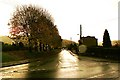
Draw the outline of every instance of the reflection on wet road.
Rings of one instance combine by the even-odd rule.
[[[113,78],[118,77],[118,63],[115,63],[100,61],[100,59],[94,59],[94,60],[89,58],[78,56],[69,51],[65,50],[62,50],[59,54],[54,56],[50,56],[49,58],[45,58],[45,60],[41,61],[33,62],[28,64],[24,64],[16,66],[10,67],[1,68],[0,71],[2,74],[3,78],[29,78],[33,77],[46,78]]]

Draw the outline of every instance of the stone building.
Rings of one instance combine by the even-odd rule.
[[[80,41],[81,41],[82,44],[87,46],[88,47],[98,46],[98,40],[93,36],[89,36],[85,37],[81,37]]]
[[[87,46],[88,47],[98,46],[98,39],[97,39],[93,36],[82,37],[82,25],[80,25],[80,36],[79,45],[81,45],[82,44]]]

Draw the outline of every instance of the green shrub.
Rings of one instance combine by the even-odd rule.
[[[75,53],[78,53],[79,49],[78,50],[78,46],[75,42],[74,44],[71,44],[67,46],[68,50],[75,51]]]
[[[15,61],[16,59],[18,59],[13,56],[2,53],[2,62],[6,62]]]

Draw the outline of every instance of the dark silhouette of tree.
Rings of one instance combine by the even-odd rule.
[[[106,28],[103,36],[103,47],[111,47],[112,46],[109,34],[107,29]]]
[[[19,42],[19,47],[22,48],[24,47],[24,44],[21,42]]]
[[[11,26],[10,29],[11,38],[17,39],[18,36],[24,37],[24,36],[28,38],[29,49],[30,49],[34,46],[36,46],[42,43],[43,44],[47,44],[51,46],[55,45],[55,43],[53,44],[49,44],[54,41],[53,40],[53,39],[55,35],[59,36],[59,35],[57,28],[54,24],[54,21],[50,14],[45,9],[36,7],[37,6],[27,5],[29,6],[25,5],[22,5],[24,6],[17,7],[15,12],[14,12],[9,24]],[[62,43],[59,40],[59,38],[62,39],[60,38],[62,37],[58,37],[56,40],[58,40],[58,43]],[[37,50],[37,47],[36,48]]]

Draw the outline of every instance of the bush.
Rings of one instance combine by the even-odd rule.
[[[71,50],[72,52],[75,51],[75,53],[78,53],[79,51],[78,47],[76,43],[72,44],[71,44],[67,46],[68,50]]]
[[[14,44],[10,45],[12,44],[2,44],[2,51],[10,51],[19,50],[23,50],[28,48],[24,47],[22,43],[19,43],[19,45]]]
[[[90,47],[87,49],[87,53],[85,55],[99,57],[104,58],[113,59],[120,60],[118,57],[119,55],[120,57],[120,48],[111,47],[111,48],[97,47]]]

